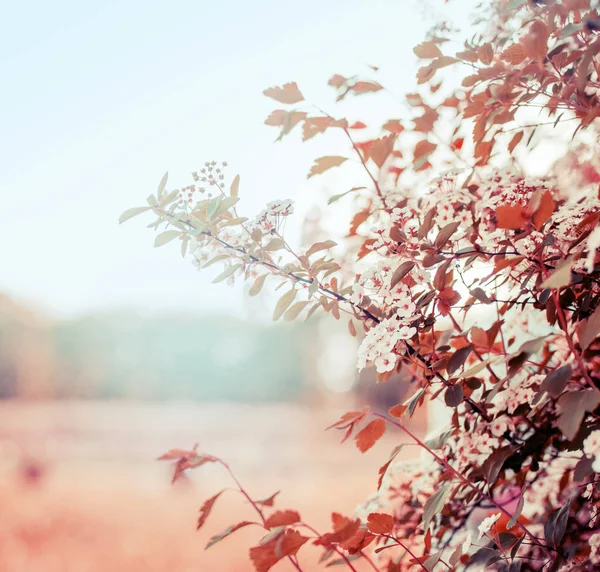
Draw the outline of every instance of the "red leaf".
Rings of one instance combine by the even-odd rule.
[[[519,229],[526,225],[527,220],[525,216],[525,209],[520,205],[501,205],[496,208],[497,225],[499,228],[512,229]]]
[[[327,546],[333,543],[342,543],[352,538],[360,528],[360,520],[358,519],[352,520],[337,513],[332,513],[332,519],[334,532],[323,534],[320,539],[315,540],[313,544],[318,545]]]
[[[424,42],[414,47],[413,50],[415,54],[418,58],[425,59],[433,59],[439,57],[443,55],[441,51],[433,41]]]
[[[254,501],[258,504],[263,505],[261,506],[271,507],[274,505],[274,501],[276,497],[280,492],[281,491],[278,491],[266,499]]]
[[[377,534],[389,534],[393,531],[394,527],[394,519],[391,515],[383,513],[372,513],[368,515],[367,523],[367,527],[370,532]]]
[[[508,149],[509,153],[512,153],[516,147],[523,137],[524,136],[524,132],[522,131],[518,131],[512,138],[508,145]]]
[[[352,89],[356,95],[371,92],[375,92],[384,88],[381,85],[375,82],[361,81],[355,83]]]
[[[368,219],[371,213],[371,205],[368,205],[366,208],[356,213],[353,218],[350,227],[348,236],[352,236],[356,235],[358,227],[364,222]]]
[[[390,119],[383,125],[382,129],[383,129],[390,132],[396,133],[400,133],[405,130],[403,126],[400,122],[400,120],[394,119]]]
[[[350,129],[363,129],[367,127],[367,125],[362,122],[358,121],[349,126]]]
[[[462,149],[464,142],[464,138],[457,138],[452,142],[451,147],[454,150],[458,150]]]
[[[320,174],[332,168],[339,166],[347,160],[347,157],[337,156],[324,156],[316,159],[314,165],[312,166],[307,178],[310,178],[318,174]]]
[[[533,216],[533,222],[538,232],[554,211],[555,205],[550,191],[545,191],[541,198],[540,204]]]
[[[366,408],[361,411],[354,411],[345,413],[341,416],[339,420],[327,427],[326,430],[333,428],[344,428],[351,424],[352,424],[363,418],[366,414],[369,408]]]
[[[201,528],[205,522],[209,515],[216,501],[219,497],[224,491],[224,489],[212,497],[206,500],[200,509],[200,514],[198,518],[197,525],[197,530]]]
[[[384,420],[380,419],[375,419],[362,429],[355,437],[357,447],[363,453],[370,449],[384,434],[386,430],[386,424]]]
[[[160,456],[157,460],[179,460],[177,459],[193,456],[197,454],[194,450],[191,451],[179,449],[171,449],[166,453]]]
[[[293,104],[304,100],[304,98],[300,91],[296,82],[292,82],[286,84],[281,87],[272,87],[263,91],[263,94],[280,102],[286,104]]]
[[[281,558],[288,556],[292,556],[296,554],[301,546],[305,544],[310,539],[302,535],[297,531],[293,530],[287,530],[283,536],[279,538],[275,552]]]
[[[285,526],[300,522],[300,517],[299,513],[293,510],[287,510],[283,511],[277,511],[266,520],[265,526],[268,528],[274,528],[280,526]]]

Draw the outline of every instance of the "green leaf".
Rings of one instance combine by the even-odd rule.
[[[249,295],[251,296],[255,296],[261,291],[263,287],[268,274],[263,274],[259,276],[258,276],[249,290]]]
[[[239,191],[240,176],[236,175],[231,184],[230,189],[230,196],[233,197],[238,197]]]
[[[277,321],[283,314],[293,301],[296,295],[296,290],[297,289],[293,288],[281,296],[276,305],[273,316],[273,321]]]
[[[157,235],[155,239],[154,246],[159,247],[171,241],[181,235],[180,231],[171,230],[169,231],[165,231]]]
[[[248,525],[257,524],[257,523],[249,521],[243,521],[241,522],[230,526],[219,534],[212,537],[211,538],[205,548],[205,550],[216,544],[234,532]]]
[[[334,195],[328,199],[328,205],[330,205],[347,195],[349,194],[357,191],[366,189],[366,187],[353,187],[353,188],[343,193]]]
[[[427,531],[432,520],[443,508],[451,492],[451,487],[450,483],[445,483],[431,496],[427,500],[424,506],[423,519],[423,527],[425,532]]]
[[[309,301],[299,301],[294,304],[285,312],[284,317],[285,321],[293,321],[309,303]]]
[[[226,269],[213,280],[212,283],[217,283],[222,281],[228,278],[232,275],[240,268],[241,268],[242,264],[237,264],[231,266]]]
[[[168,172],[165,172],[159,184],[157,192],[157,195],[159,198],[162,194],[165,188],[168,178]]]
[[[119,224],[120,224],[138,215],[151,209],[151,207],[137,207],[131,208],[122,213],[118,220]]]

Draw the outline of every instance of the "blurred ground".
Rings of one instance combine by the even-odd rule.
[[[0,572],[202,572],[207,571],[240,572],[253,570],[247,559],[248,548],[262,536],[258,528],[248,527],[205,552],[206,541],[230,525],[253,515],[242,499],[232,491],[220,497],[204,529],[195,532],[196,511],[205,499],[230,483],[223,470],[210,465],[197,469],[182,486],[170,486],[170,467],[153,459],[170,448],[189,448],[198,441],[200,449],[225,459],[254,498],[264,498],[281,488],[276,507],[299,509],[304,520],[323,530],[328,529],[331,510],[348,514],[375,489],[378,467],[386,461],[390,450],[404,438],[399,434],[389,434],[364,456],[351,443],[339,444],[340,433],[322,431],[353,405],[340,409],[319,409],[290,405],[249,406],[229,404],[134,404],[122,402],[52,402],[46,403],[0,402]],[[299,558],[304,571],[317,570],[318,551],[304,547]],[[291,569],[285,562],[274,567],[275,572]]]

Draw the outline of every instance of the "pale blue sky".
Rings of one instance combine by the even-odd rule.
[[[368,118],[402,113],[397,101],[390,95],[353,99],[336,111],[332,89],[325,85],[332,73],[370,73],[367,64],[381,65],[380,80],[400,94],[412,90],[417,63],[411,48],[421,40],[429,23],[421,12],[423,3],[410,0],[364,0],[284,2],[280,0],[147,2],[4,2],[0,24],[0,63],[3,79],[0,100],[1,208],[0,289],[61,316],[117,306],[132,306],[154,310],[181,308],[197,311],[227,311],[243,315],[246,311],[240,289],[209,284],[216,270],[199,273],[178,255],[176,245],[152,249],[153,236],[140,218],[120,227],[116,222],[123,209],[142,204],[167,169],[175,187],[188,181],[189,173],[207,159],[227,160],[242,179],[240,209],[251,215],[271,198],[295,198],[302,214],[313,201],[356,184],[346,175],[330,175],[309,184],[304,178],[314,158],[324,154],[342,154],[347,151],[341,139],[323,137],[303,146],[297,136],[275,145],[276,131],[263,125],[264,118],[278,105],[261,95],[264,88],[296,80],[307,98],[341,116],[345,113]],[[455,0],[450,8],[456,13],[472,2]],[[449,9],[442,0],[432,0],[427,4]]]

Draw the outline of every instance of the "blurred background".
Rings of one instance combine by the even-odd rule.
[[[402,436],[389,434],[363,457],[350,442],[339,446],[339,435],[322,430],[344,412],[367,404],[384,410],[403,399],[408,388],[401,378],[376,386],[373,372],[356,373],[356,341],[347,334],[345,323],[316,315],[306,324],[271,323],[273,292],[249,299],[241,286],[212,285],[217,267],[199,273],[172,245],[153,250],[153,237],[141,217],[119,227],[116,219],[124,209],[142,204],[168,169],[170,187],[183,186],[206,160],[228,160],[230,177],[241,174],[239,210],[251,217],[273,198],[294,198],[297,213],[285,230],[289,242],[297,247],[326,237],[341,240],[347,231],[353,205],[341,201],[327,209],[327,197],[363,183],[363,173],[351,166],[306,182],[306,175],[315,157],[346,152],[346,144],[333,133],[302,145],[297,134],[276,145],[277,133],[262,124],[277,104],[261,95],[264,88],[296,80],[307,100],[337,115],[368,123],[403,114],[402,95],[414,89],[417,64],[411,48],[422,40],[434,12],[441,20],[451,8],[455,19],[465,18],[473,2],[387,0],[285,3],[272,0],[207,2],[106,1],[101,3],[23,1],[1,6],[0,62],[5,88],[0,93],[1,223],[0,328],[0,572],[249,570],[247,547],[257,540],[255,531],[242,531],[205,553],[206,539],[247,516],[247,507],[232,493],[220,500],[203,531],[195,532],[196,513],[203,500],[227,484],[224,474],[209,466],[172,488],[169,467],[154,460],[167,449],[193,446],[226,459],[254,496],[265,497],[280,489],[279,508],[299,508],[304,518],[325,530],[332,510],[348,514],[376,488],[377,470]],[[336,105],[327,81],[333,73],[366,75],[391,88],[373,104],[368,96]],[[414,420],[415,429],[424,433],[427,422],[424,412]],[[315,554],[300,559],[307,571],[316,560]]]

